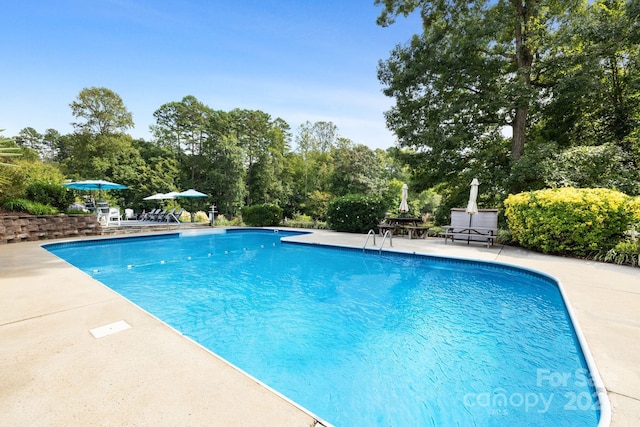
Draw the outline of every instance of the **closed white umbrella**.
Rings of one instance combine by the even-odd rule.
[[[466,212],[470,215],[470,219],[469,224],[471,227],[471,221],[474,214],[478,213],[477,200],[479,183],[477,179],[478,178],[474,178],[471,183],[470,195],[467,207],[466,208]]]
[[[471,215],[477,214],[478,210],[477,203],[478,189],[479,183],[477,179],[478,178],[474,178],[471,183],[470,195],[467,207],[465,211]]]
[[[407,204],[408,192],[408,188],[407,184],[403,184],[402,189],[402,198],[399,209],[400,212],[405,213],[409,211],[408,202]]]

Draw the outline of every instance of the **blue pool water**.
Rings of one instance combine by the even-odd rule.
[[[289,233],[253,230],[190,236],[173,235],[45,245],[47,249],[87,273],[178,330],[336,426],[596,426],[599,418],[597,400],[581,350],[557,285],[547,277],[509,267],[474,262],[283,243],[280,239]]]

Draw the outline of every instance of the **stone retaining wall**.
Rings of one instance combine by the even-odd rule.
[[[33,241],[77,236],[102,235],[102,228],[95,215],[58,215],[34,216],[26,215],[10,215],[4,216],[0,215],[0,244],[12,243],[24,241]]]

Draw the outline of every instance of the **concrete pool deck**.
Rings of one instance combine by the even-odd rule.
[[[318,422],[312,415],[236,369],[94,280],[40,247],[44,243],[65,241],[61,239],[44,242],[27,242],[0,245],[0,426],[133,425],[173,426],[177,425],[208,426],[313,426]],[[482,244],[448,243],[438,238],[418,239],[394,238],[391,250],[496,261],[546,272],[560,280],[606,387],[612,408],[612,427],[636,426],[640,416],[640,269],[543,255],[518,248],[497,245],[488,249]],[[315,231],[314,233],[296,237],[296,241],[362,247],[365,235]],[[100,338],[94,338],[91,329],[125,320],[131,328]]]

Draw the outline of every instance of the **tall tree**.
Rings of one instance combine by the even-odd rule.
[[[401,144],[428,153],[429,167],[445,161],[439,168],[443,175],[464,169],[469,154],[475,155],[475,141],[490,140],[501,145],[500,136],[504,127],[511,127],[510,157],[512,162],[518,161],[524,153],[530,122],[536,120],[538,102],[550,84],[545,72],[545,62],[553,49],[554,35],[575,9],[579,1],[509,0],[467,2],[459,0],[430,1],[394,0],[375,0],[385,8],[377,20],[380,25],[390,25],[398,15],[407,15],[419,8],[423,22],[422,34],[414,36],[408,45],[396,47],[388,60],[380,63],[379,78],[385,86],[384,93],[395,98],[396,104],[387,114],[387,124],[398,136]]]
[[[230,113],[234,135],[238,142],[245,152],[246,166],[246,181],[247,189],[246,204],[273,202],[279,203],[282,195],[282,190],[279,186],[279,178],[284,160],[284,155],[289,149],[289,126],[281,119],[273,120],[269,114],[258,110],[250,110],[234,109]]]
[[[301,125],[298,129],[296,137],[296,152],[300,154],[302,158],[303,174],[303,189],[299,191],[305,199],[309,194],[317,191],[324,192],[329,191],[330,186],[329,181],[333,168],[333,160],[331,156],[332,149],[336,147],[337,142],[339,138],[338,128],[334,123],[322,121],[312,123],[308,121]]]
[[[101,87],[93,87],[82,89],[77,98],[70,105],[73,116],[84,121],[72,123],[77,132],[88,132],[93,135],[109,135],[125,132],[134,126],[132,115],[126,108],[123,101],[119,95],[109,89]]]
[[[207,128],[208,118],[212,111],[209,107],[199,101],[193,95],[188,95],[178,102],[172,102],[164,104],[153,114],[156,119],[156,125],[152,126],[152,130],[159,145],[171,147],[178,152],[182,152],[186,157],[189,170],[189,187],[199,187],[202,179],[201,173],[205,162],[202,156],[204,143],[208,136],[206,132]]]
[[[544,118],[536,129],[542,137],[557,144],[563,149],[575,146],[591,146],[605,144],[617,145],[640,162],[638,140],[640,124],[640,36],[637,23],[640,18],[640,6],[638,1],[608,0],[599,0],[589,4],[586,12],[576,15],[560,34],[562,41],[562,50],[558,50],[547,66],[553,74],[554,85],[550,92],[550,100],[544,107]]]
[[[21,130],[14,140],[18,145],[24,147],[29,148],[37,152],[41,160],[45,162],[55,161],[59,154],[62,137],[58,131],[54,129],[47,129],[44,134],[41,134],[31,127],[28,127]]]
[[[334,166],[330,181],[332,194],[336,196],[343,196],[349,194],[368,194],[381,195],[384,186],[381,178],[383,174],[382,164],[374,151],[362,144],[357,145],[347,139],[341,138],[339,141],[338,146],[333,149],[332,156],[334,160]]]
[[[207,127],[207,140],[205,141],[203,155],[206,161],[203,173],[203,190],[211,195],[221,214],[233,216],[237,214],[242,205],[246,195],[245,178],[244,152],[233,132],[230,114],[223,111],[213,111],[209,116]]]
[[[84,88],[70,105],[74,116],[81,120],[73,124],[76,132],[64,143],[68,154],[62,165],[68,175],[77,178],[94,178],[105,179],[110,178],[110,174],[120,154],[129,150],[132,144],[132,138],[124,132],[133,126],[132,116],[126,108],[120,96],[107,88]]]

